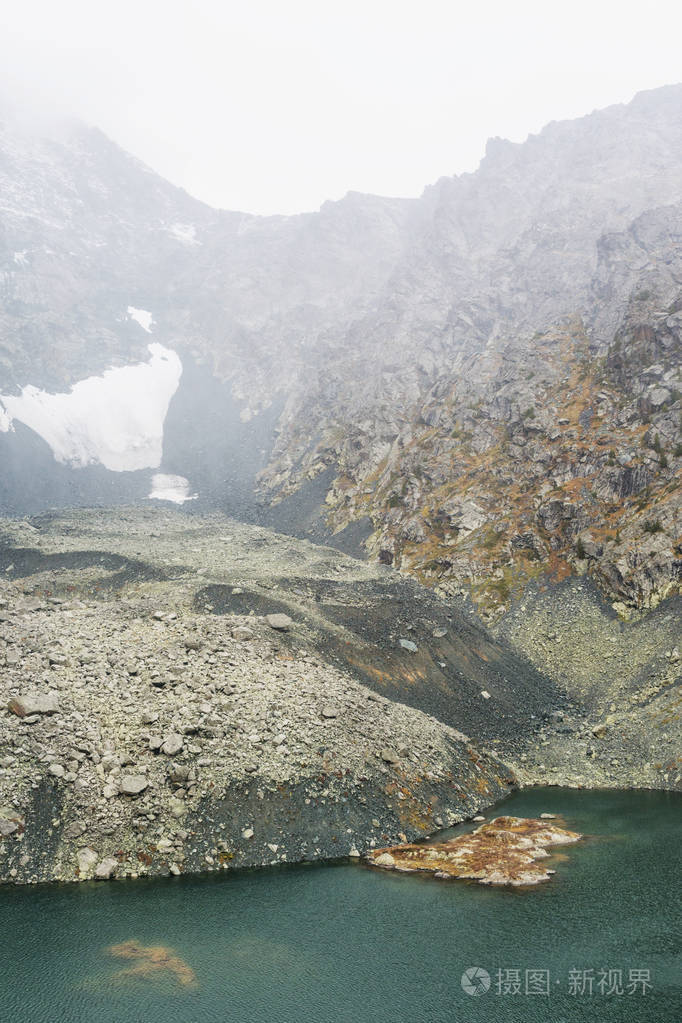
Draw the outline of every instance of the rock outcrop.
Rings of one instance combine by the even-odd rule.
[[[549,880],[556,871],[540,861],[550,856],[546,848],[576,843],[582,838],[580,834],[544,820],[528,819],[504,816],[480,825],[474,831],[443,842],[402,845],[373,851],[367,855],[367,862],[375,867],[407,873],[426,872],[440,879],[454,879],[473,880],[485,885],[532,886]]]

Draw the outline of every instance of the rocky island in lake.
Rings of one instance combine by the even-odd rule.
[[[403,845],[371,851],[366,860],[372,866],[406,873],[427,872],[440,879],[458,878],[491,885],[531,886],[548,880],[556,872],[539,861],[549,856],[547,847],[568,845],[580,840],[583,836],[546,820],[503,816],[482,824],[472,832],[441,842]]]

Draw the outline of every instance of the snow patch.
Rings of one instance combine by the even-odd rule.
[[[153,322],[153,318],[151,312],[128,305],[127,310],[128,317],[132,319],[140,325],[146,332],[151,333],[151,327]]]
[[[31,385],[24,387],[20,396],[0,396],[4,409],[0,416],[0,423],[5,431],[10,428],[13,418],[32,429],[47,442],[58,462],[78,468],[98,463],[113,471],[120,472],[159,467],[162,458],[163,428],[170,401],[177,389],[182,372],[182,364],[176,353],[158,344],[149,344],[149,362],[106,370],[101,376],[88,378],[75,384],[69,394],[50,394]]]
[[[168,233],[178,240],[190,245],[195,245],[200,244],[196,236],[196,229],[195,225],[191,224],[173,223],[168,229]]]
[[[180,505],[186,501],[196,499],[198,495],[189,493],[189,482],[185,477],[167,474],[155,474],[152,478],[152,489],[148,498],[169,501]]]
[[[21,266],[29,266],[27,255],[28,250],[24,250],[22,251],[17,251],[13,253],[13,260],[16,265]]]

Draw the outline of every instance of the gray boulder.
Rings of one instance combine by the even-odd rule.
[[[173,732],[167,735],[161,747],[161,752],[169,756],[174,756],[182,750],[183,746],[183,737],[177,733]]]
[[[404,638],[400,638],[399,643],[402,648],[412,653],[416,653],[418,649],[417,644],[410,640]]]
[[[46,693],[28,693],[12,698],[8,703],[8,709],[21,718],[36,714],[50,715],[59,712],[58,694],[54,692]]]
[[[288,631],[293,624],[293,620],[288,615],[281,613],[275,613],[266,615],[266,621],[268,625],[271,628],[278,631]]]
[[[98,864],[95,870],[95,880],[107,880],[111,878],[118,864],[116,860],[112,857],[106,857]]]
[[[124,775],[121,779],[119,785],[119,792],[125,795],[136,796],[145,790],[149,784],[147,778],[142,775]]]
[[[385,748],[380,751],[380,757],[383,762],[393,765],[400,763],[400,758],[397,752],[391,749]]]
[[[0,818],[0,837],[7,837],[18,830],[19,824],[17,820],[1,817]]]

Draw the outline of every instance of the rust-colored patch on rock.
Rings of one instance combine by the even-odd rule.
[[[442,843],[409,844],[373,850],[368,857],[369,865],[404,872],[428,872],[439,878],[457,878],[474,880],[482,884],[519,886],[534,885],[548,880],[553,872],[539,862],[549,857],[546,847],[571,844],[581,839],[582,835],[560,826],[554,821],[503,816],[485,823],[474,831]]]
[[[129,940],[109,947],[110,954],[117,957],[133,960],[134,964],[117,972],[114,976],[118,978],[138,977],[145,978],[153,977],[160,972],[167,971],[174,975],[178,982],[185,987],[195,987],[197,982],[195,972],[173,949],[166,946],[145,946],[134,940]]]

